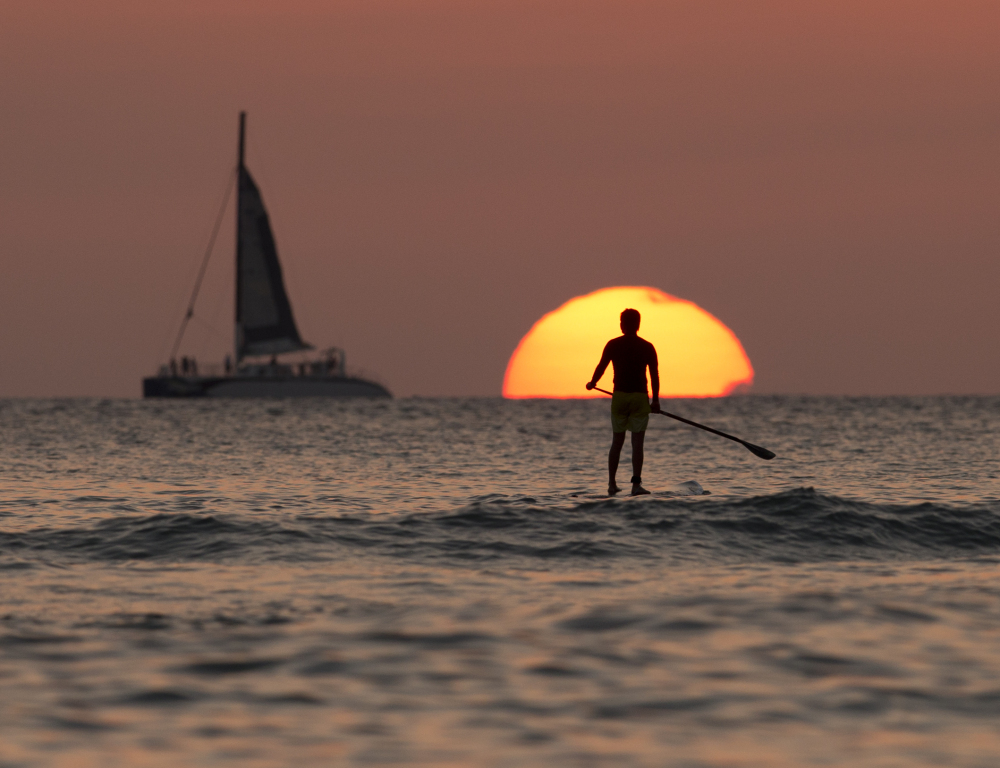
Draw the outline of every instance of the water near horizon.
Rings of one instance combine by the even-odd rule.
[[[996,766],[1000,758],[1000,397],[826,398],[744,396],[720,400],[670,401],[669,409],[774,450],[779,458],[766,463],[735,444],[654,415],[646,443],[645,482],[653,497],[605,499],[608,402],[457,399],[258,401],[0,400],[0,580],[0,766],[401,766],[733,768]],[[618,478],[630,476],[627,445]],[[694,480],[711,494],[691,494]]]

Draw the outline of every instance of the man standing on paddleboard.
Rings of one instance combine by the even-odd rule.
[[[640,313],[634,309],[625,309],[620,316],[620,325],[623,335],[608,341],[591,380],[585,385],[588,390],[594,389],[609,364],[613,365],[614,381],[611,411],[613,438],[609,454],[609,497],[621,491],[616,482],[616,474],[627,429],[631,434],[633,474],[631,496],[649,494],[641,485],[644,436],[650,412],[660,413],[658,361],[655,347],[649,342],[639,337]],[[652,404],[648,400],[646,372],[648,366],[652,390]]]

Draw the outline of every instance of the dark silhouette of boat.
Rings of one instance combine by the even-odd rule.
[[[344,350],[329,348],[313,359],[292,363],[279,362],[279,355],[313,349],[299,335],[285,288],[272,231],[262,197],[244,162],[245,112],[240,112],[237,170],[236,249],[235,354],[213,370],[200,370],[195,360],[184,357],[178,362],[176,356],[187,322],[193,316],[193,308],[208,259],[207,254],[168,364],[161,366],[158,375],[142,379],[144,397],[358,397],[383,398],[392,396],[382,384],[346,374]]]

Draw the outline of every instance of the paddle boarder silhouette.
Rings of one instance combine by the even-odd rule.
[[[608,496],[616,495],[621,490],[616,483],[616,475],[626,431],[631,431],[632,461],[633,469],[631,496],[650,493],[642,486],[643,445],[650,412],[660,413],[658,361],[654,345],[638,336],[641,318],[637,309],[624,309],[620,316],[620,325],[623,335],[610,340],[606,345],[592,378],[586,385],[587,390],[593,390],[610,363],[613,365],[614,381],[611,410],[613,437],[608,459],[609,477]],[[648,400],[646,370],[648,366],[652,391],[652,403]]]

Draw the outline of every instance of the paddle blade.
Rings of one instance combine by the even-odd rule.
[[[740,442],[743,445],[755,455],[765,460],[770,460],[775,458],[776,454],[769,450],[759,446],[743,441]]]

